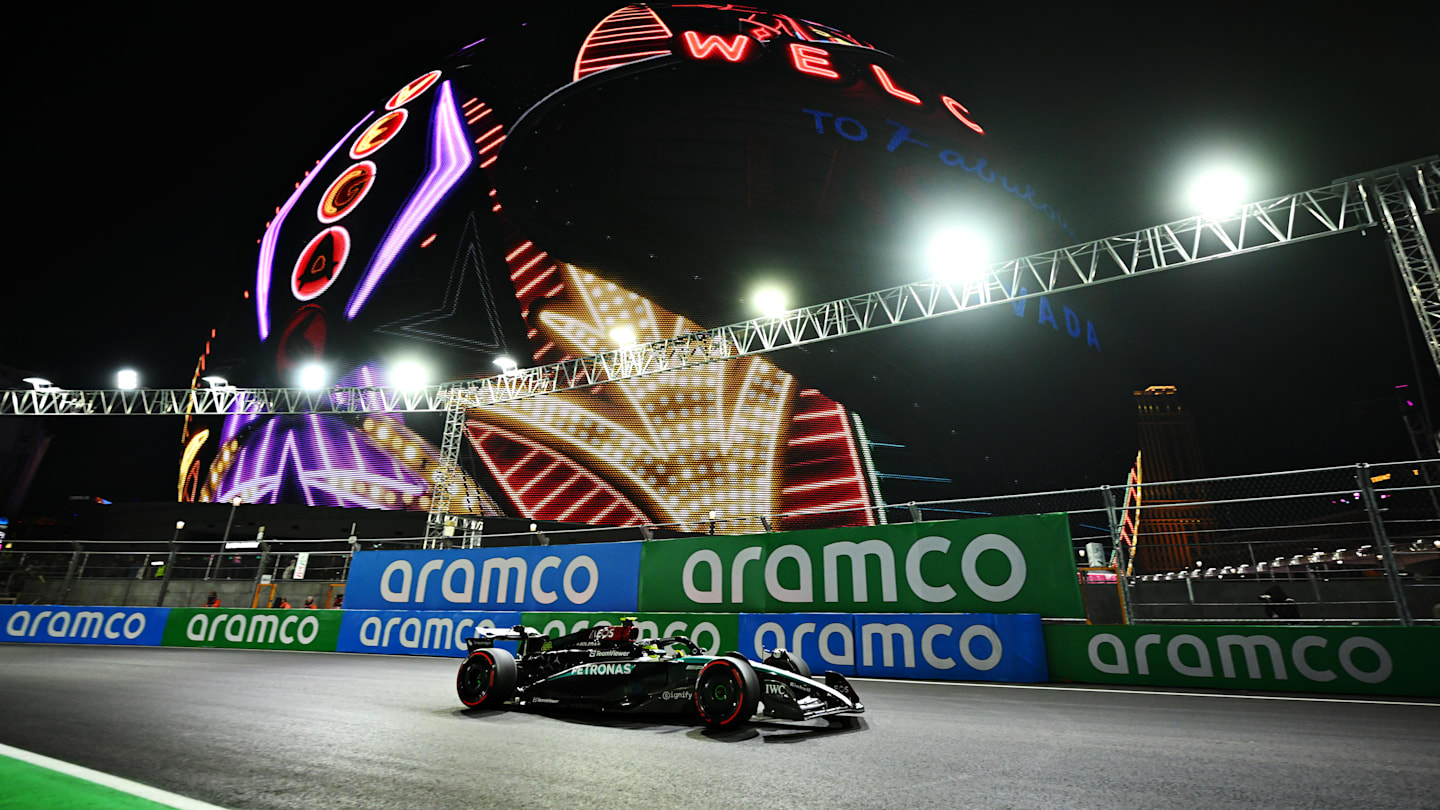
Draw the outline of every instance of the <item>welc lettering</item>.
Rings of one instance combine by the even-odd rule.
[[[794,71],[825,82],[843,81],[842,71],[865,76],[881,92],[907,105],[924,106],[925,102],[920,96],[904,87],[881,65],[870,62],[862,69],[849,51],[833,52],[814,44],[788,43],[784,50],[785,59]],[[694,60],[736,64],[751,62],[762,55],[762,44],[744,32],[727,36],[686,31],[681,36],[685,54]],[[984,135],[984,130],[967,107],[948,95],[940,94],[938,100],[950,115],[975,134]]]

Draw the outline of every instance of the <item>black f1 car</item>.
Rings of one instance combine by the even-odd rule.
[[[505,704],[642,713],[693,713],[711,727],[724,728],[744,724],[754,716],[790,720],[805,720],[828,715],[861,713],[865,710],[847,679],[834,671],[815,678],[801,657],[781,649],[768,651],[763,662],[754,662],[737,652],[706,656],[688,637],[641,638],[633,619],[624,619],[619,626],[598,626],[553,639],[530,627],[479,630],[479,636],[468,640],[469,652],[457,675],[457,692],[462,703],[469,708],[498,708]],[[493,646],[504,639],[518,641],[518,655]]]

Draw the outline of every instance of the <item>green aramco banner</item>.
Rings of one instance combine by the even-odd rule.
[[[171,610],[162,641],[163,646],[306,650],[313,651],[334,651],[341,620],[341,610],[240,610],[229,612],[217,609],[193,608],[176,608]]]
[[[639,601],[640,611],[789,613],[796,612],[883,613],[1037,613],[1047,617],[1080,617],[1084,614],[1065,514],[1049,514],[792,532],[734,537],[705,537],[648,542],[643,547]]]
[[[1126,627],[1050,626],[1044,628],[1046,651],[1052,680],[1090,683],[1426,696],[1440,696],[1440,627],[1319,627],[1238,625],[1216,626],[1147,625]]]

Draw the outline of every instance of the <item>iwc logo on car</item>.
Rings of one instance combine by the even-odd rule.
[[[785,684],[773,682],[765,682],[765,695],[790,696],[790,692]]]

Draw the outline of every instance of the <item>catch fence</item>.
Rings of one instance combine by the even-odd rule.
[[[1124,595],[1123,619],[1135,622],[1440,623],[1440,461],[1426,460],[1299,470],[1274,473],[908,503],[844,510],[854,522],[910,522],[1062,512],[1068,515],[1078,574],[1091,585],[1109,585]],[[160,580],[159,601],[170,583],[344,582],[355,550],[374,548],[420,548],[423,537],[382,540],[136,541],[73,541],[18,544],[0,554],[0,592],[22,601],[42,598],[67,600],[77,582]],[[546,529],[504,534],[466,530],[450,541],[459,546],[520,546],[656,539],[680,534],[694,524]],[[747,534],[805,527],[821,515],[833,526],[837,512],[716,516],[707,528],[714,534]]]

